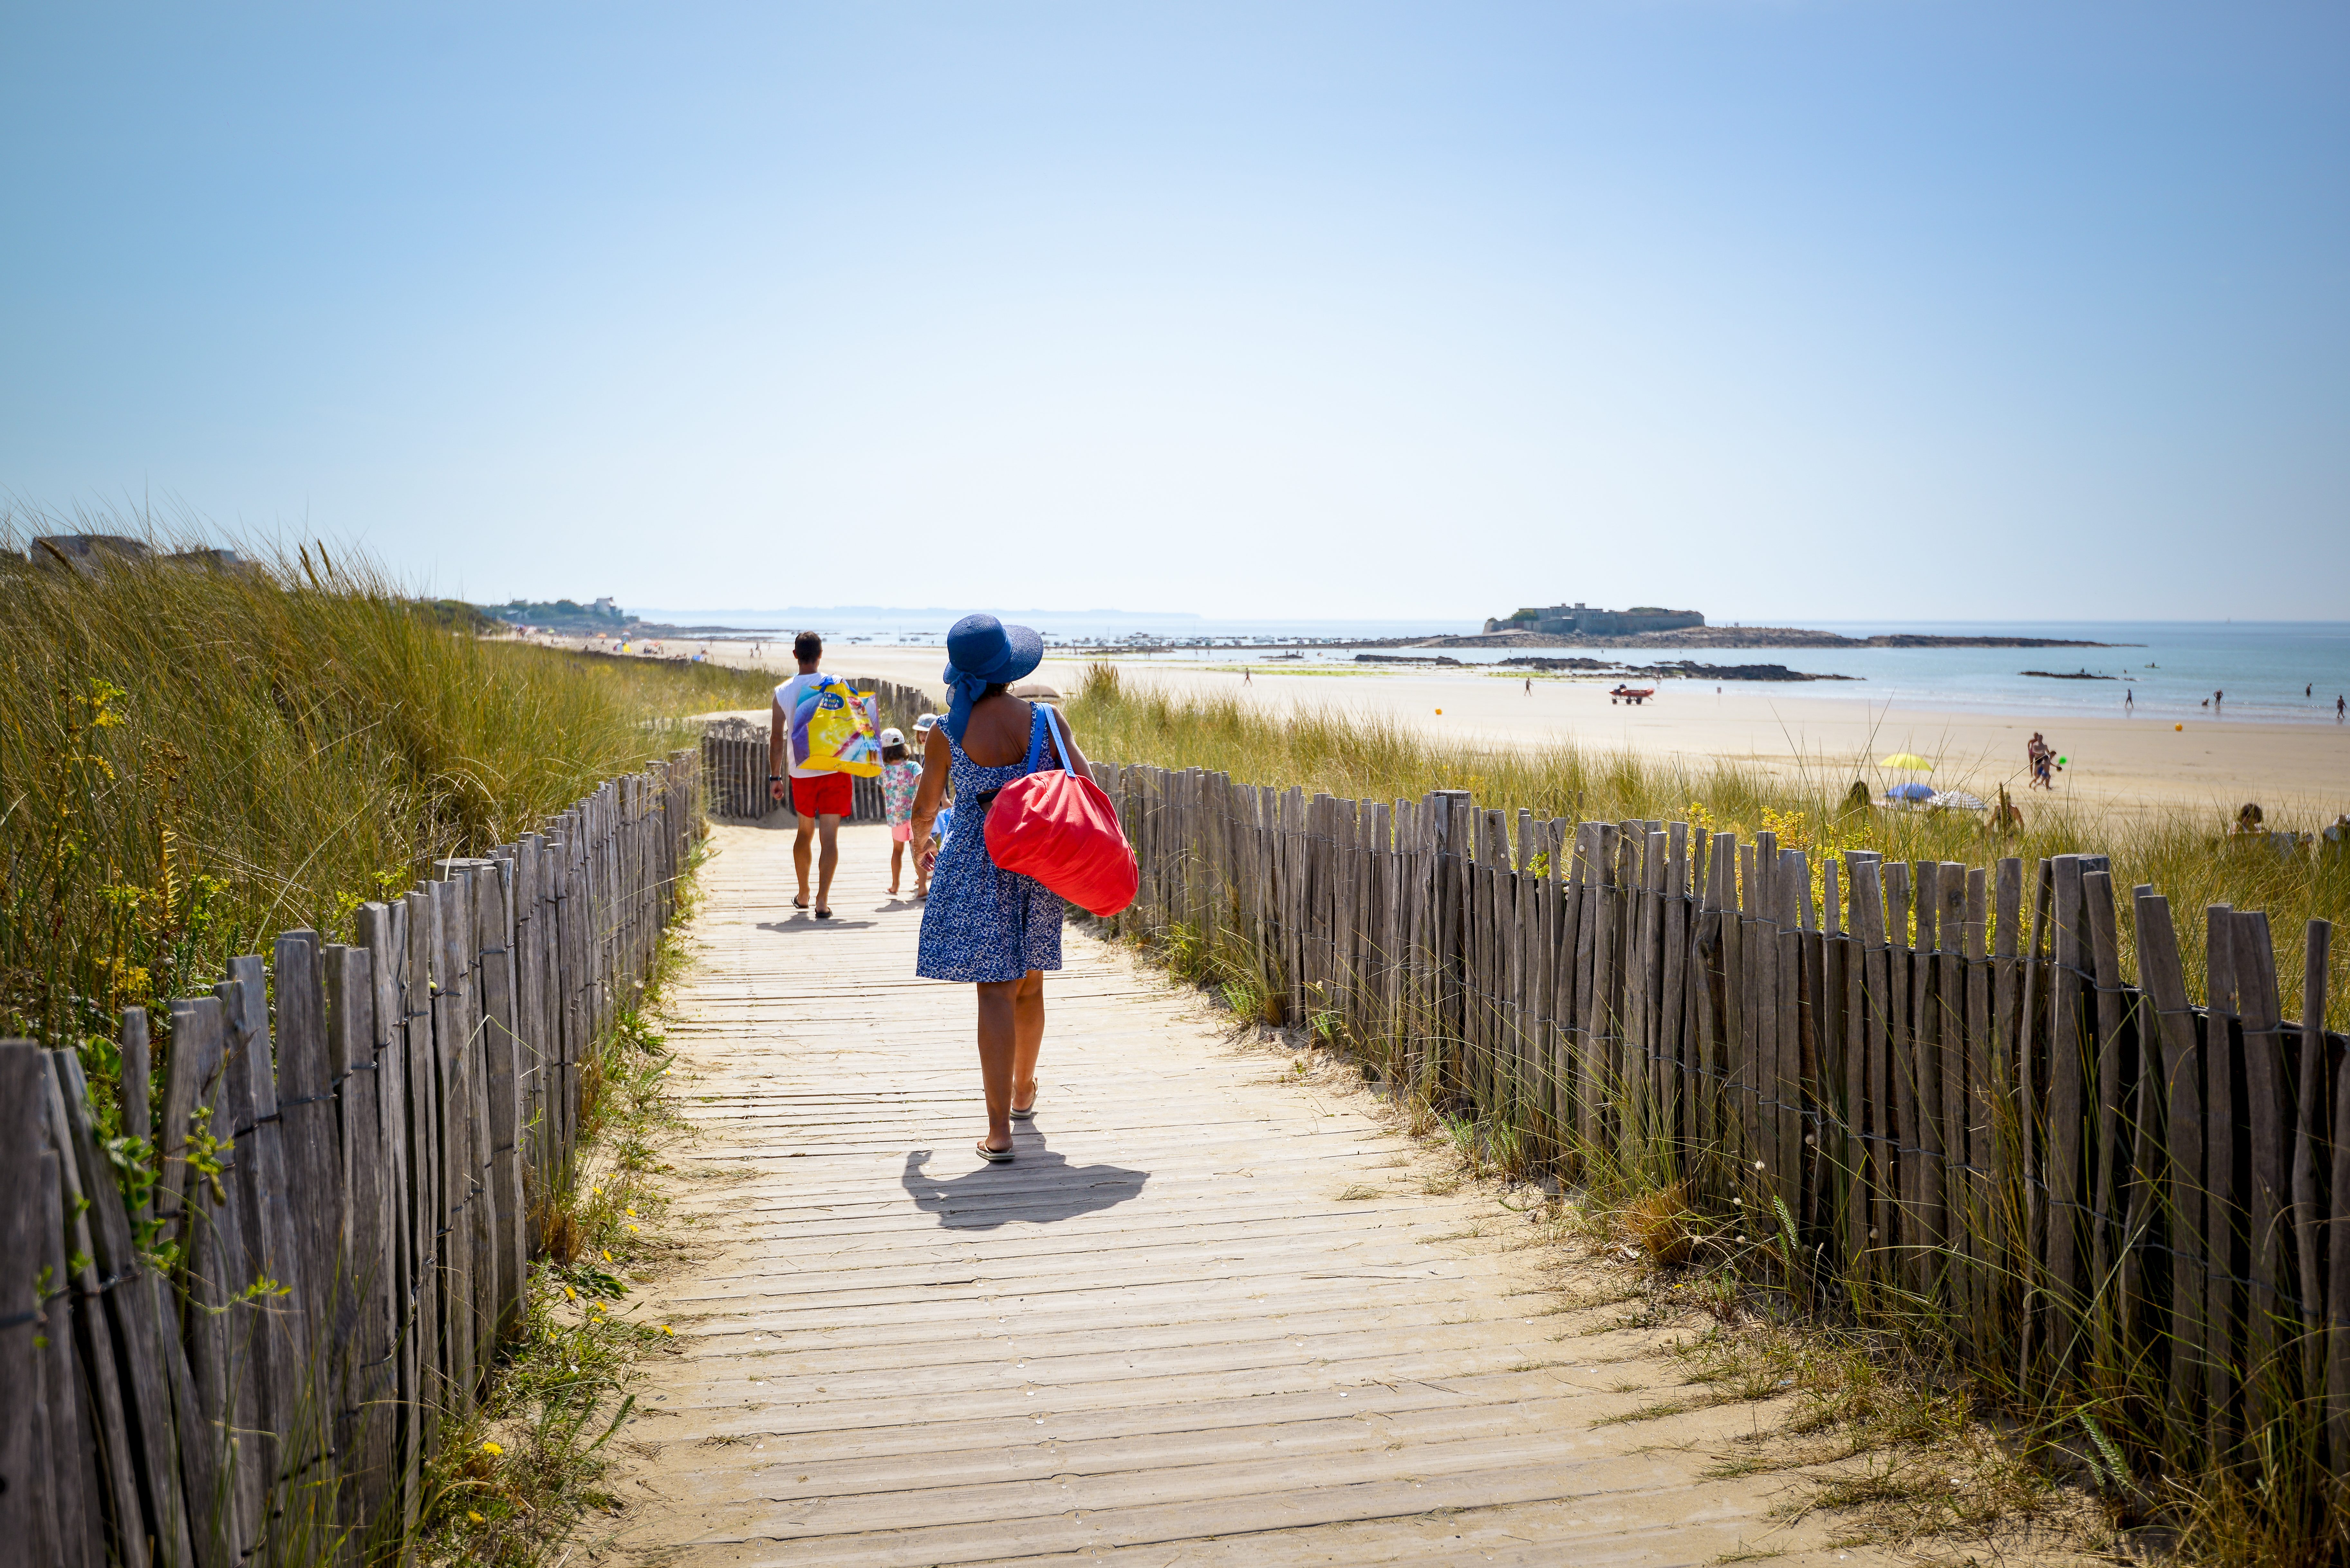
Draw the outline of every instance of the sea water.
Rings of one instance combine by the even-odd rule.
[[[1367,649],[1383,655],[1445,657],[1472,667],[1527,655],[1649,665],[1685,659],[1717,667],[1765,663],[1851,680],[1797,683],[1706,680],[1728,691],[1867,700],[1873,703],[1990,711],[2124,716],[2167,720],[2204,719],[2333,723],[2336,697],[2350,697],[2350,622],[2030,622],[1822,621],[1811,628],[1853,638],[1900,633],[2058,639],[2110,645],[2092,648],[1605,648]],[[1262,663],[1282,649],[1263,646],[1274,641],[1373,639],[1476,632],[1480,622],[1232,619],[1178,615],[1014,610],[998,613],[1037,628],[1053,646],[1125,643],[1122,658],[1153,662]],[[960,611],[799,608],[783,611],[639,611],[648,618],[774,631],[816,628],[832,644],[936,645]],[[1274,668],[1363,669],[1353,649],[1308,649],[1305,660],[1282,659]],[[1149,641],[1225,642],[1214,648],[1154,649]],[[2026,670],[2108,677],[2101,680],[2047,679]]]

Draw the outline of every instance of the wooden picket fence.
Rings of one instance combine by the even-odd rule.
[[[1663,822],[1575,823],[1477,809],[1465,793],[1367,803],[1236,784],[1222,774],[1103,763],[1096,767],[1139,851],[1141,893],[1115,926],[1167,939],[1194,971],[1337,1043],[1574,1179],[1633,1171],[1700,1204],[1741,1201],[1796,1291],[1825,1291],[1923,1328],[2022,1395],[2087,1412],[2143,1465],[2198,1468],[2233,1459],[2282,1472],[2350,1471],[2350,1090],[2343,1036],[2324,1030],[2330,926],[2305,929],[2302,1020],[2282,1019],[2268,917],[2222,907],[2206,911],[2210,994],[2191,1002],[2168,904],[2150,888],[2132,888],[2137,973],[2123,971],[2113,879],[2103,857],[1905,865],[1858,851],[1814,867],[1803,851]]]
[[[582,1074],[618,1012],[632,1005],[675,909],[675,881],[701,826],[699,755],[691,749],[604,786],[536,832],[482,858],[440,861],[436,877],[395,900],[360,905],[349,946],[286,931],[270,955],[236,958],[213,994],[172,1002],[161,1114],[151,1117],[149,1020],[139,1009],[123,1016],[121,1106],[126,1135],[151,1137],[160,1179],[122,1184],[115,1147],[98,1141],[78,1053],[0,1043],[0,1559],[79,1568],[359,1563],[391,1548],[418,1517],[421,1465],[480,1397],[498,1340],[520,1320],[539,1201],[565,1180],[577,1144]]]
[[[710,726],[702,741],[702,767],[708,782],[712,815],[732,821],[756,821],[789,808],[773,799],[766,782],[770,761],[768,725],[738,721]],[[911,739],[912,722],[920,712],[933,710],[939,705],[920,690],[895,683],[850,678],[858,691],[876,696],[882,727],[897,726]],[[884,820],[883,796],[879,778],[855,778],[853,812],[845,821],[874,824]]]

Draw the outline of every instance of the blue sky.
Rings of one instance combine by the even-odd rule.
[[[169,504],[250,535],[358,541],[418,584],[481,599],[610,593],[639,605],[1004,603],[1335,617],[1475,616],[1558,598],[1696,606],[1721,619],[2342,617],[2350,533],[2350,15],[2338,6],[1649,0],[1642,4],[150,6],[0,5],[0,493],[38,506]]]

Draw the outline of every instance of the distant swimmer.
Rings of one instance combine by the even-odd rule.
[[[2341,723],[2345,721],[2345,696],[2337,695],[2336,704],[2337,717],[2337,723]]]
[[[2134,689],[2126,689],[2126,697],[2125,701],[2126,713],[2134,711]]]

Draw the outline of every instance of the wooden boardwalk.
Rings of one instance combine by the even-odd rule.
[[[722,826],[673,1033],[695,1138],[671,1150],[672,1225],[689,1261],[646,1293],[683,1348],[656,1359],[623,1440],[625,1516],[605,1560],[702,1568],[737,1563],[1701,1563],[1744,1549],[1856,1565],[1865,1554],[1816,1549],[1825,1521],[1781,1524],[1785,1479],[1701,1480],[1720,1440],[1775,1417],[1751,1406],[1603,1427],[1593,1423],[1674,1396],[1678,1376],[1646,1332],[1612,1327],[1621,1310],[1560,1310],[1575,1272],[1489,1191],[1424,1192],[1444,1164],[1387,1129],[1339,1075],[1301,1077],[1284,1056],[1232,1044],[1217,1015],[1089,936],[1067,933],[1066,971],[1049,979],[1040,1111],[1013,1165],[983,1165],[972,990],[912,978],[920,906],[886,899],[886,831],[846,827],[833,922],[794,912],[787,830]]]

